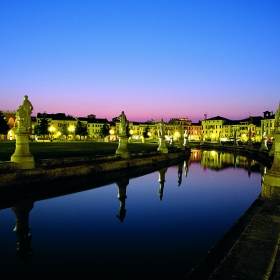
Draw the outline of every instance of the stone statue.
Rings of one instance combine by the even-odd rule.
[[[166,145],[165,138],[165,126],[163,120],[163,118],[159,124],[158,130],[159,144],[159,145],[157,150],[162,153],[168,153],[168,149]]]
[[[19,106],[18,110],[16,112],[16,125],[15,123],[17,133],[30,133],[31,131],[32,126],[31,125],[31,116],[33,109],[33,107],[31,103],[28,99],[28,96],[26,95],[25,94],[23,104]]]
[[[123,158],[129,158],[129,153],[127,145],[128,144],[128,140],[127,129],[129,124],[127,119],[124,113],[124,111],[123,110],[121,114],[119,117],[120,122],[119,127],[119,143],[118,147],[116,151],[116,155],[118,155],[122,157]]]
[[[161,122],[159,124],[158,134],[159,138],[164,138],[165,136],[165,129],[163,119],[161,119]]]
[[[186,131],[185,129],[183,137],[184,139],[183,146],[187,146],[188,142],[188,137],[189,137],[187,129]]]
[[[126,116],[124,113],[124,111],[122,111],[121,115],[119,117],[120,123],[119,130],[119,134],[123,136],[126,136],[127,135],[127,131],[128,123]]]
[[[17,168],[24,169],[31,169],[35,167],[35,162],[33,157],[30,152],[29,147],[29,137],[31,133],[32,128],[31,121],[31,116],[33,109],[33,107],[27,96],[25,94],[23,103],[19,107],[16,113],[16,121],[15,125],[16,133],[15,131],[16,139],[16,147],[15,151],[11,157],[11,161],[16,163]]]

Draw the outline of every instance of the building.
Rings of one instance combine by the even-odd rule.
[[[202,120],[202,140],[205,141],[217,142],[220,141],[221,136],[222,138],[223,125],[229,123],[229,119],[219,116],[217,116],[215,117]]]
[[[261,132],[262,136],[265,136],[269,142],[271,142],[273,138],[274,128],[275,118],[275,114],[273,114],[273,112],[266,111],[264,112],[263,113],[263,118],[261,121]]]
[[[188,133],[188,140],[191,141],[201,141],[203,133],[202,135],[202,128],[201,121],[200,121],[196,123],[191,123],[191,125],[189,125],[187,129]]]

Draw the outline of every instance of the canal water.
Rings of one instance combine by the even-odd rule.
[[[40,201],[23,201],[12,208],[0,210],[0,262],[1,272],[71,271],[90,272],[91,278],[98,275],[112,279],[132,279],[137,276],[149,277],[153,276],[162,277],[171,275],[177,279],[184,275],[204,258],[208,251],[223,236],[259,195],[261,190],[261,177],[258,163],[247,158],[214,151],[203,151],[193,150],[190,159],[179,164],[138,178],[124,178],[116,183],[77,193]],[[17,231],[15,229],[17,217]]]

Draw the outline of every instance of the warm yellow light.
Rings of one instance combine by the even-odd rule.
[[[110,135],[114,135],[115,134],[115,130],[114,129],[110,129],[109,131]]]
[[[151,132],[148,132],[147,134],[150,138],[152,134],[151,133]]]
[[[129,132],[131,136],[132,135],[133,135],[134,132],[132,128]]]
[[[48,130],[50,133],[54,133],[56,130],[56,129],[52,124],[48,129]]]
[[[59,131],[55,134],[55,138],[59,138],[61,136],[61,132]]]
[[[72,133],[75,131],[75,126],[73,125],[69,125],[68,130],[71,134]]]
[[[213,150],[210,152],[211,157],[212,156],[213,157],[217,155],[217,152]]]
[[[176,138],[179,138],[180,136],[180,134],[177,130],[174,134],[175,139]]]

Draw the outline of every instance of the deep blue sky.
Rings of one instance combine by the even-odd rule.
[[[130,119],[166,118],[180,116],[188,116],[193,119],[202,118],[205,112],[210,116],[218,114],[234,118],[243,117],[249,114],[261,114],[265,109],[274,110],[280,98],[280,1],[264,0],[216,0],[200,1],[184,0],[98,1],[56,1],[0,0],[0,109],[16,109],[22,100],[23,95],[27,93],[34,105],[36,111],[58,112],[62,111],[76,115],[85,115],[92,113],[110,118],[125,110]]]

